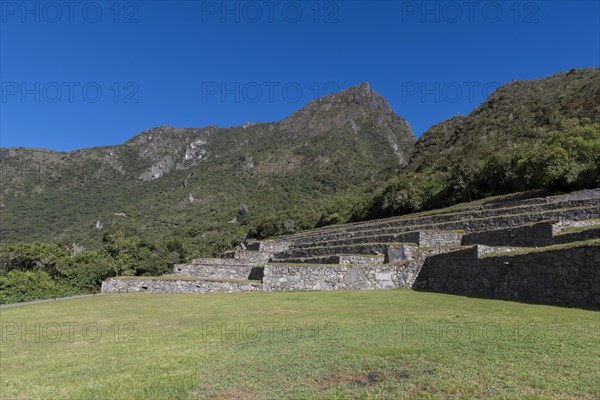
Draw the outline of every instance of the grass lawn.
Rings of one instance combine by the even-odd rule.
[[[527,304],[403,290],[372,291],[170,295],[150,294],[118,294],[19,307],[0,311],[1,320],[0,377],[0,399],[279,399],[324,398],[328,399],[487,398],[597,399],[600,395],[600,311]]]

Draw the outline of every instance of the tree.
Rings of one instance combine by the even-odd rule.
[[[47,243],[33,242],[35,243],[19,243],[12,245],[2,246],[0,249],[0,264],[3,270],[7,272],[12,270],[29,271],[39,269],[53,275],[59,274],[62,268],[68,263],[69,253],[58,245]]]

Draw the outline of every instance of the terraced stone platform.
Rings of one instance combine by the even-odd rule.
[[[176,265],[172,274],[161,277],[124,277],[106,280],[103,284],[103,292],[146,292],[183,293],[310,290],[359,290],[405,288],[528,300],[556,304],[600,304],[600,189],[553,197],[537,197],[533,194],[514,195],[456,206],[448,209],[372,221],[321,228],[267,240],[246,242],[239,248],[227,252],[220,258],[197,259],[188,264]]]
[[[176,277],[128,277],[112,278],[103,282],[102,287],[102,292],[136,292],[159,293],[229,293],[245,291],[253,291],[262,290],[262,282],[258,280],[215,279],[207,278]]]

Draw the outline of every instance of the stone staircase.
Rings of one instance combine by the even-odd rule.
[[[508,285],[502,280],[519,274],[509,271],[502,275],[494,263],[504,263],[528,257],[544,259],[540,254],[559,251],[567,257],[584,249],[591,258],[573,266],[568,258],[546,268],[581,268],[589,283],[583,284],[587,293],[569,298],[600,304],[600,259],[594,266],[596,250],[600,258],[600,192],[592,191],[588,197],[543,198],[473,203],[431,212],[358,223],[327,227],[262,241],[248,241],[240,248],[226,252],[219,258],[197,259],[188,264],[175,265],[173,273],[162,277],[122,277],[109,279],[102,284],[102,292],[152,292],[175,293],[310,290],[354,290],[406,288],[430,289],[455,293],[479,293],[474,288],[459,290],[460,282],[444,282],[445,270],[477,275],[485,282],[495,281],[499,285]],[[564,300],[566,291],[554,288],[556,298]],[[526,290],[512,292],[512,297],[527,298]],[[461,280],[461,274],[448,274],[448,279]],[[543,280],[544,271],[538,271],[537,279]],[[550,302],[551,295],[544,295],[545,302]],[[488,269],[477,269],[479,262]],[[492,269],[497,276],[486,276]]]

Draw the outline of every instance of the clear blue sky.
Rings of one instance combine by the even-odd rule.
[[[178,127],[229,126],[250,122],[280,120],[316,97],[366,81],[389,101],[394,110],[409,121],[417,135],[450,116],[469,113],[498,85],[514,80],[538,78],[569,69],[600,65],[600,10],[598,1],[495,1],[421,2],[328,1],[312,2],[276,1],[238,2],[204,1],[123,1],[79,1],[77,7],[68,2],[27,2],[3,0],[0,4],[1,39],[0,62],[1,147],[41,147],[60,150],[121,143],[141,131],[161,124]]]

